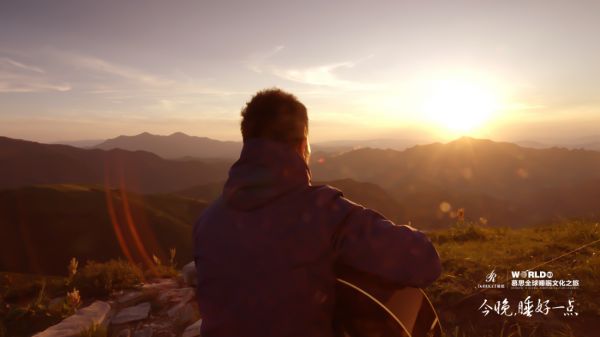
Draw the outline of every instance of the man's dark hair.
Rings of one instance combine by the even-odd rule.
[[[308,135],[308,117],[306,107],[293,95],[277,88],[273,88],[260,91],[252,97],[241,112],[242,117],[241,130],[244,141],[251,138],[264,138],[287,143],[299,143]]]

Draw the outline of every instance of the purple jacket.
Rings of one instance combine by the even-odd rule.
[[[432,283],[440,274],[440,261],[435,248],[424,234],[408,226],[396,225],[378,213],[344,198],[342,192],[330,186],[310,186],[310,170],[299,154],[286,144],[262,139],[252,139],[245,142],[239,160],[232,166],[221,196],[206,209],[194,225],[194,254],[198,275],[197,297],[203,321],[201,328],[203,337],[243,337],[332,336],[332,313],[335,297],[334,291],[337,267],[347,268],[399,286],[423,287]]]

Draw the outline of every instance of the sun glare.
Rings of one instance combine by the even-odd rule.
[[[423,101],[423,112],[427,120],[452,133],[458,133],[462,134],[476,131],[483,126],[490,120],[497,111],[499,106],[498,100],[493,91],[481,84],[462,80],[445,80],[433,82],[429,88],[425,91]]]

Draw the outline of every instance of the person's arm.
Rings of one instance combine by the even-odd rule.
[[[333,203],[337,209],[341,208],[347,211],[344,217],[338,225],[334,234],[333,243],[338,263],[357,271],[372,275],[386,282],[404,286],[419,287],[426,287],[438,278],[441,272],[440,260],[436,250],[425,234],[409,226],[395,224],[378,213],[341,197]]]

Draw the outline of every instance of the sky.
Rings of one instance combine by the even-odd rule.
[[[191,1],[82,1],[52,1],[0,0],[0,135],[45,142],[97,139],[148,132],[161,135],[179,132],[225,140],[239,140],[240,110],[256,91],[274,86],[295,94],[308,107],[311,137],[314,141],[384,138],[443,140],[464,135],[501,140],[529,140],[564,139],[600,134],[600,19],[600,1]]]

